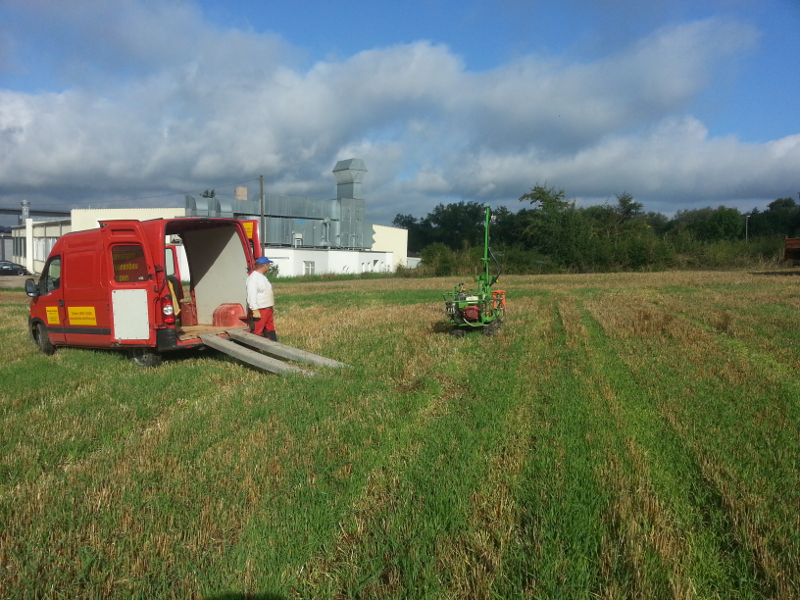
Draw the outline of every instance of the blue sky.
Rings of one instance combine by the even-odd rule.
[[[336,194],[332,166],[342,158],[363,158],[369,171],[364,183],[368,220],[387,225],[398,212],[423,217],[438,204],[467,200],[519,208],[518,198],[539,182],[560,188],[582,205],[606,202],[627,190],[648,209],[666,213],[722,204],[748,210],[800,191],[800,0],[592,1],[429,1],[62,0],[3,0],[0,4],[0,207],[16,207],[23,198],[40,207],[72,207],[182,205],[183,193],[212,188],[232,198],[234,183],[245,182],[253,194],[263,174],[270,192],[326,197]]]

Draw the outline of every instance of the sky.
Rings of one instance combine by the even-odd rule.
[[[257,195],[262,174],[267,192],[332,199],[337,194],[332,169],[339,159],[362,158],[368,169],[363,186],[368,221],[388,226],[398,213],[423,218],[439,204],[466,201],[520,209],[519,197],[538,184],[561,189],[580,206],[616,202],[616,195],[628,192],[648,210],[664,213],[723,205],[749,211],[800,191],[800,0],[348,0],[0,0],[0,208],[18,208],[24,198],[35,208],[50,209],[184,205],[184,195],[214,189],[220,198],[232,198],[237,183]],[[14,216],[0,216],[0,225],[17,224]]]

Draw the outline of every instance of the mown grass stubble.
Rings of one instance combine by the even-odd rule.
[[[210,597],[227,592],[307,597],[797,598],[800,521],[798,410],[798,290],[795,278],[741,273],[670,273],[505,278],[510,308],[503,331],[493,339],[474,334],[459,340],[442,333],[441,291],[457,283],[443,280],[380,280],[277,285],[279,332],[285,342],[353,364],[355,368],[311,379],[263,375],[216,355],[196,355],[144,372],[114,353],[66,349],[49,358],[38,354],[24,331],[25,295],[3,291],[0,323],[6,343],[0,347],[2,457],[0,463],[0,597]]]

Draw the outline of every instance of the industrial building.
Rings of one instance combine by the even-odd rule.
[[[71,209],[69,218],[38,220],[28,217],[23,224],[12,229],[14,261],[24,265],[30,272],[39,273],[56,240],[65,233],[95,228],[101,220],[188,217],[224,217],[258,221],[263,251],[276,264],[279,276],[295,276],[307,274],[358,274],[372,272],[390,272],[407,264],[407,230],[376,225],[364,222],[366,202],[362,196],[362,185],[367,169],[362,159],[338,161],[333,171],[337,184],[337,198],[326,199],[255,193],[248,198],[248,189],[239,186],[233,200],[215,198],[185,196],[185,208],[83,209]]]

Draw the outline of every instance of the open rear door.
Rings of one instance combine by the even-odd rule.
[[[155,294],[153,290],[154,272],[153,263],[139,222],[132,221],[109,222],[107,228],[108,242],[106,249],[111,266],[111,304],[113,328],[113,337],[120,343],[142,344],[148,342],[154,345],[155,337],[151,312]]]

